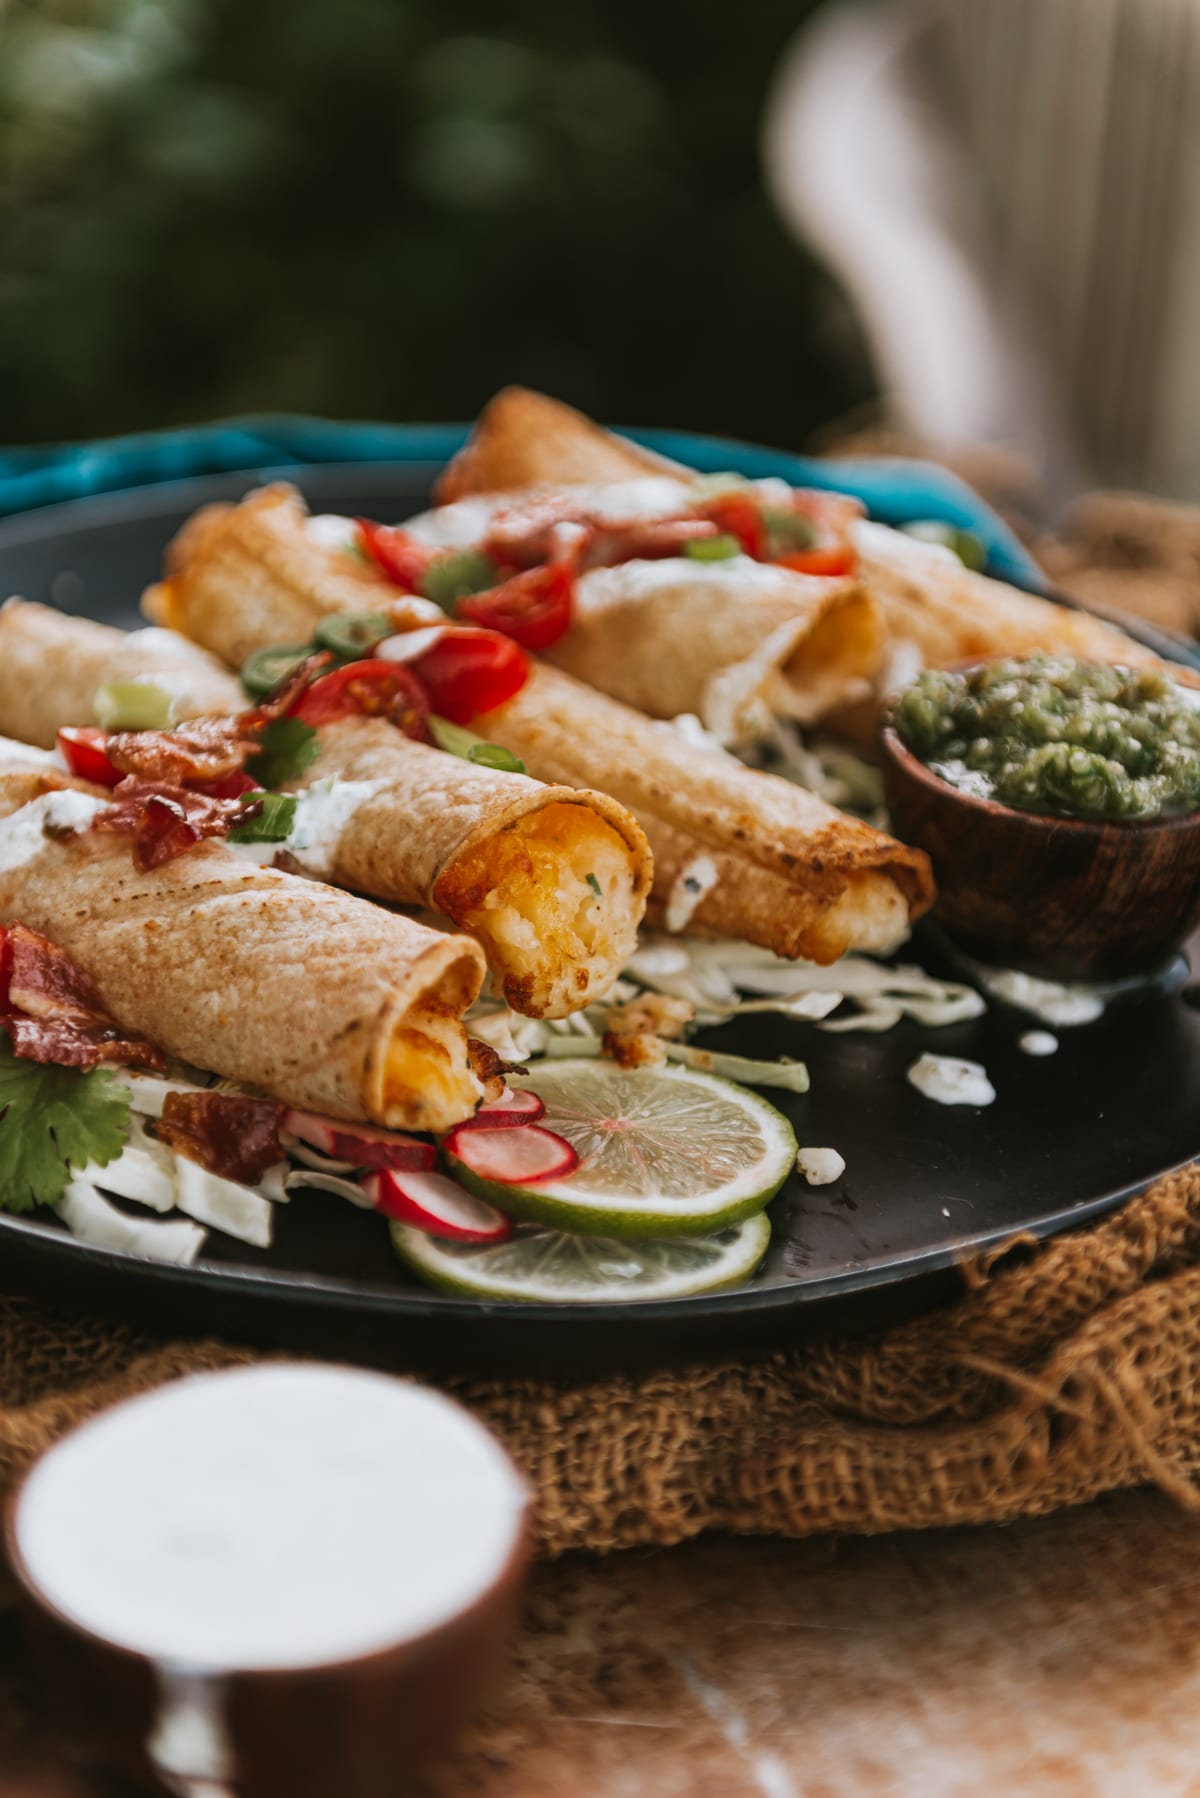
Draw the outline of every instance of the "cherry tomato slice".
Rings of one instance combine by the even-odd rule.
[[[856,564],[855,550],[848,544],[834,544],[785,555],[777,559],[777,565],[797,572],[814,576],[833,577],[844,575],[852,572]]]
[[[447,627],[427,649],[409,664],[428,695],[431,711],[456,724],[464,725],[512,697],[525,684],[530,669],[526,655],[514,641],[498,632],[469,626]]]
[[[370,659],[349,664],[319,678],[300,695],[289,714],[314,727],[353,715],[385,717],[406,735],[416,740],[425,740],[430,704],[421,682],[409,667],[381,659]]]
[[[96,784],[115,788],[125,776],[109,760],[106,753],[108,733],[97,727],[63,727],[57,733],[57,747],[72,774]]]
[[[766,545],[766,529],[758,507],[752,500],[737,493],[730,493],[719,496],[704,508],[704,516],[716,525],[719,533],[735,537],[746,555],[762,560]]]
[[[459,599],[455,608],[456,616],[499,632],[531,652],[542,650],[557,642],[565,634],[571,621],[573,576],[570,564],[557,562],[523,572],[485,592]]]
[[[421,543],[401,528],[382,525],[361,517],[356,519],[359,544],[367,555],[390,581],[408,592],[419,592],[421,577],[439,552]]]

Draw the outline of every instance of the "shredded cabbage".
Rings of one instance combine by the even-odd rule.
[[[360,1209],[374,1209],[373,1202],[357,1182],[332,1175],[311,1171],[296,1170],[287,1176],[285,1183],[289,1191],[307,1188],[315,1188],[336,1193]]]
[[[77,1177],[69,1183],[55,1209],[73,1235],[97,1247],[120,1250],[155,1260],[178,1265],[192,1265],[206,1240],[206,1232],[194,1223],[158,1218],[139,1218],[125,1213],[100,1193],[90,1180]]]
[[[964,984],[937,979],[913,964],[886,964],[861,955],[848,954],[830,966],[786,960],[767,950],[732,941],[674,941],[665,947],[652,937],[627,964],[626,972],[650,989],[691,1001],[702,1024],[767,1010],[817,1021],[825,1031],[885,1031],[906,1016],[926,1026],[938,1028],[980,1016],[987,1007],[977,990]],[[844,1003],[854,1008],[832,1018]]]
[[[90,1163],[81,1170],[80,1177],[119,1197],[135,1201],[160,1214],[170,1212],[176,1204],[175,1155],[168,1147],[149,1135],[139,1117],[130,1115],[130,1135],[125,1147],[118,1159],[102,1165]]]
[[[176,1155],[176,1202],[179,1209],[190,1216],[252,1246],[266,1248],[272,1243],[273,1211],[270,1203],[258,1190],[214,1174],[186,1156]]]

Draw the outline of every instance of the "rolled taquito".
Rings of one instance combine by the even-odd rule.
[[[651,855],[645,836],[632,814],[608,795],[483,767],[405,737],[388,722],[360,717],[320,726],[318,759],[288,788],[303,800],[287,853],[303,870],[343,887],[393,903],[434,908],[481,942],[498,988],[513,1008],[535,1016],[562,1017],[604,995],[633,951],[652,882]],[[52,745],[61,726],[91,721],[96,687],[130,679],[133,667],[155,685],[191,654],[207,655],[177,633],[162,628],[130,634],[13,600],[0,613],[0,730],[38,744]],[[246,703],[237,680],[217,664],[191,694],[178,690],[181,718],[212,709],[203,701],[218,695],[227,714]],[[130,655],[130,645],[152,637],[161,656]],[[6,658],[25,673],[23,681],[10,680]]]
[[[725,744],[760,739],[775,715],[808,724],[868,693],[883,656],[884,630],[878,606],[855,580],[818,578],[740,555],[706,563],[681,554],[639,556],[584,570],[574,579],[570,629],[545,652],[547,659],[590,685],[656,718],[693,714]],[[645,524],[683,517],[698,501],[690,480],[659,474],[601,485],[540,486],[523,495],[483,494],[409,518],[403,529],[429,548],[461,550],[481,548],[493,527],[519,534],[545,508],[552,514],[560,505],[604,530],[630,533],[633,546]],[[773,495],[777,503],[790,504],[787,489]]]
[[[900,654],[889,665],[903,662],[905,648],[912,651],[911,661],[927,667],[944,667],[994,655],[1022,656],[1038,652],[1069,655],[1100,662],[1163,668],[1162,659],[1114,625],[1084,610],[1057,604],[968,569],[952,551],[863,519],[851,528],[862,577],[879,604],[890,642]],[[1172,677],[1187,679],[1186,671],[1171,665]]]
[[[353,717],[321,727],[319,759],[290,790],[302,793],[306,809],[290,849],[304,868],[360,892],[401,903],[430,905],[481,942],[498,988],[513,1008],[532,1016],[563,1017],[605,994],[632,953],[651,887],[653,862],[645,834],[632,814],[615,799],[580,782],[549,784],[525,775],[489,769],[408,739],[386,720]]]
[[[538,780],[604,792],[628,807],[645,831],[655,858],[653,911],[680,930],[690,925],[751,940],[784,954],[828,962],[847,950],[889,947],[933,901],[928,859],[778,777],[754,772],[724,752],[694,749],[667,724],[659,723],[544,664],[535,664],[526,685],[512,701],[473,722],[478,733],[513,750]],[[225,646],[220,629],[231,608],[225,605],[202,623],[208,647],[230,655],[269,646],[278,615],[269,603],[258,616],[247,600]],[[195,621],[191,608],[172,614],[173,622]]]
[[[310,520],[303,502],[293,487],[282,482],[256,491],[238,505],[212,504],[191,517],[166,552],[165,579],[143,597],[143,610],[153,623],[171,627],[238,668],[264,639],[242,627],[245,618],[260,622],[270,644],[307,644],[321,618],[335,611],[370,612],[382,593],[394,598],[395,592],[370,563],[324,544],[318,520]],[[401,627],[438,621],[443,615],[430,601],[407,595],[396,617]]]
[[[677,931],[693,925],[767,946],[779,953],[829,963],[848,950],[891,947],[934,899],[928,858],[780,777],[756,771],[721,749],[697,746],[666,723],[653,721],[551,667],[539,666],[517,696],[473,721],[473,728],[513,749],[547,780],[595,783],[627,805],[645,828],[655,854],[655,914]]]
[[[990,656],[1050,653],[1166,670],[1174,678],[1194,685],[1194,675],[1162,660],[1117,627],[1084,610],[1061,605],[968,570],[951,551],[864,519],[849,525],[860,587],[883,620],[888,650],[877,668],[876,685],[880,695],[906,670],[910,679],[920,666],[941,667]],[[544,395],[513,387],[498,393],[481,414],[464,449],[446,467],[435,494],[457,514],[470,505],[491,509],[499,496],[548,484],[635,483],[648,493],[665,480],[663,459]],[[695,480],[695,473],[671,464],[669,472],[677,482]],[[876,721],[877,706],[866,714]]]
[[[462,1015],[478,994],[485,971],[484,955],[471,939],[443,934],[327,886],[249,862],[223,843],[209,841],[146,873],[135,868],[129,838],[89,828],[112,796],[61,775],[25,746],[0,741],[0,923],[21,922],[58,942],[90,976],[111,1016],[175,1057],[258,1089],[285,1104],[394,1128],[441,1132],[470,1115],[483,1091],[470,1063]]]
[[[245,703],[239,684],[220,661],[179,634],[152,627],[127,633],[38,604],[12,598],[0,608],[0,730],[10,737],[52,748],[60,724],[88,725],[96,722],[95,701],[98,690],[110,681],[151,684],[168,697],[166,724],[210,713],[229,713]]]
[[[878,608],[854,581],[818,579],[742,556],[710,564],[677,555],[590,569],[576,577],[571,629],[547,654],[558,666],[655,717],[695,714],[725,743],[759,738],[773,715],[808,723],[867,694],[882,658],[884,635]],[[404,593],[357,552],[352,520],[309,516],[298,493],[279,484],[253,494],[236,507],[210,508],[187,524],[167,554],[168,577],[143,602],[148,614],[241,665],[253,648],[239,621],[248,614],[260,618],[275,643],[306,641],[319,617],[334,610],[369,611],[387,603],[399,629],[442,616],[429,602]],[[570,496],[599,520],[616,522],[684,510],[695,499],[687,482],[664,476],[629,485],[572,489]],[[470,548],[486,534],[491,518],[512,503],[506,496],[443,508],[409,521],[406,529],[431,548]]]

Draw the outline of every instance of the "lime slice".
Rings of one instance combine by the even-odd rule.
[[[671,1299],[710,1292],[741,1283],[758,1268],[771,1237],[768,1219],[761,1213],[712,1236],[700,1238],[640,1239],[634,1242],[566,1233],[523,1223],[509,1239],[498,1245],[469,1245],[436,1238],[397,1222],[390,1227],[397,1256],[430,1285],[459,1295],[489,1300],[567,1304],[596,1304]]]
[[[798,1145],[788,1120],[768,1102],[739,1085],[683,1065],[625,1070],[610,1061],[581,1060],[535,1063],[522,1087],[538,1093],[547,1107],[541,1126],[568,1139],[580,1157],[580,1166],[567,1177],[526,1185],[488,1180],[448,1156],[455,1178],[504,1212],[570,1232],[622,1238],[708,1234],[762,1210],[794,1168]]]

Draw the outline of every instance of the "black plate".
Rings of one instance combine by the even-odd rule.
[[[396,1266],[380,1220],[317,1194],[301,1194],[277,1214],[277,1241],[266,1253],[209,1233],[210,1259],[188,1270],[80,1245],[52,1223],[0,1216],[7,1280],[131,1315],[298,1347],[320,1347],[474,1370],[600,1368],[721,1354],[806,1333],[861,1327],[936,1301],[954,1290],[953,1266],[962,1255],[1024,1231],[1046,1236],[1113,1208],[1160,1172],[1200,1154],[1200,1014],[1177,992],[1122,1001],[1094,1025],[1060,1032],[1059,1054],[1036,1060],[1016,1046],[1035,1020],[995,1005],[978,1021],[934,1032],[906,1022],[886,1034],[834,1036],[775,1016],[726,1026],[702,1039],[745,1053],[798,1055],[810,1063],[813,1090],[806,1096],[768,1095],[790,1115],[801,1143],[839,1148],[848,1163],[845,1178],[827,1189],[809,1189],[795,1179],[772,1208],[773,1242],[765,1267],[745,1288],[707,1298],[598,1308],[487,1306],[427,1291]],[[158,574],[163,544],[188,514],[210,499],[238,497],[263,477],[259,470],[56,506],[0,524],[0,588],[123,624],[134,622],[136,594]],[[400,517],[426,503],[432,469],[375,465],[287,470],[314,508]],[[999,1094],[990,1109],[946,1108],[919,1097],[904,1076],[924,1048],[984,1062]],[[921,932],[905,954],[936,972],[952,974],[931,934]]]

